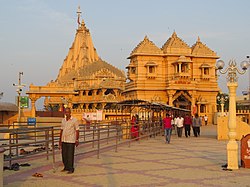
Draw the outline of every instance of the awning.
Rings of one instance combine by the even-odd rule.
[[[0,102],[0,111],[10,111],[17,112],[18,110],[18,108],[15,104],[6,102]]]

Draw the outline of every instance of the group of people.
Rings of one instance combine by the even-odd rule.
[[[196,137],[200,136],[200,126],[202,125],[202,121],[200,117],[199,117],[197,113],[193,118],[188,114],[183,118],[183,117],[179,115],[176,117],[175,118],[169,115],[171,114],[167,113],[166,112],[166,116],[163,120],[163,124],[165,132],[166,142],[166,143],[170,143],[171,136],[172,132],[172,128],[176,126],[177,131],[177,135],[178,137],[182,137],[183,127],[184,129],[186,138],[190,136],[191,127],[192,127],[194,136]]]
[[[61,172],[66,172],[70,174],[74,173],[74,155],[75,149],[79,144],[79,123],[76,118],[71,116],[71,112],[70,108],[66,108],[64,112],[65,112],[65,117],[62,121],[60,134],[59,147],[62,151],[62,159],[64,167]],[[183,119],[180,115],[174,118],[167,113],[165,118],[162,120],[164,129],[165,129],[166,143],[170,143],[172,129],[175,125],[177,128],[177,133],[178,137],[182,137],[183,126],[185,130],[185,136],[188,137],[190,136],[191,127],[192,127],[194,136],[196,137],[200,136],[200,127],[202,124],[201,118],[196,114],[193,118],[187,114]],[[139,138],[139,133],[138,116],[133,116],[131,120],[131,138],[138,140]],[[205,120],[205,124],[207,124],[207,117]]]

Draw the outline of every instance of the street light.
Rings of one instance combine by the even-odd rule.
[[[223,94],[217,96],[217,100],[218,100],[221,106],[221,116],[224,116],[224,107],[225,103],[228,99],[228,96],[227,96]]]
[[[225,74],[227,73],[227,86],[229,90],[229,109],[228,128],[229,132],[228,133],[229,141],[227,145],[227,169],[231,169],[234,170],[239,168],[238,163],[239,165],[238,158],[238,144],[236,141],[236,90],[238,86],[238,78],[237,73],[241,74],[245,73],[249,62],[245,61],[241,62],[241,67],[244,71],[241,71],[237,68],[235,60],[231,60],[229,61],[229,65],[223,72],[222,70],[225,64],[224,61],[220,60],[216,63],[217,68],[218,68],[220,73]]]
[[[17,99],[18,111],[18,123],[20,123],[21,113],[21,102],[20,95],[21,97],[22,88],[25,87],[25,84],[22,84],[21,81],[21,75],[23,75],[23,72],[19,72],[19,75],[18,84],[14,84],[12,85],[17,87],[16,91],[18,95]]]

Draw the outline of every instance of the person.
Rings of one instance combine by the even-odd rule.
[[[192,124],[192,120],[190,116],[188,115],[190,114],[186,114],[186,116],[184,118],[184,124],[185,136],[188,137],[189,136],[190,138],[190,128]]]
[[[131,123],[131,138],[136,138],[134,139],[138,140],[139,132],[139,130],[136,117],[134,116],[132,116]]]
[[[168,113],[167,113],[165,118],[163,120],[164,127],[165,131],[166,143],[168,143],[169,145],[170,142],[172,130],[172,125],[171,123],[172,119]]]
[[[205,115],[204,117],[205,125],[207,125],[208,121],[208,116]]]
[[[182,137],[182,133],[183,129],[184,118],[180,116],[180,113],[176,119],[177,133],[178,137]]]
[[[197,113],[196,113],[194,118],[193,119],[192,123],[194,135],[195,137],[200,136],[200,127],[202,124],[201,120]]]
[[[71,116],[71,112],[70,108],[66,108],[65,111],[65,117],[62,121],[61,125],[60,136],[59,144],[60,148],[62,151],[62,159],[64,166],[62,172],[66,172],[66,170],[68,174],[70,174],[74,173],[74,158],[75,146],[76,148],[79,144],[79,123],[77,119]]]
[[[87,117],[83,119],[86,121],[86,129],[90,129],[91,124],[91,120],[90,115],[87,115]]]

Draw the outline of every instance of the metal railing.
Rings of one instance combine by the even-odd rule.
[[[79,136],[79,144],[76,155],[81,155],[96,154],[99,159],[101,152],[102,152],[114,149],[117,153],[119,144],[120,145],[128,144],[129,147],[132,141],[138,140],[138,142],[143,139],[147,139],[150,137],[154,137],[162,132],[162,128],[159,122],[141,121],[140,122],[138,130],[138,137],[132,139],[131,132],[131,125],[120,121],[115,121],[111,122],[93,122],[90,126],[84,125],[80,125]],[[55,126],[47,127],[32,127],[23,125],[13,129],[4,129],[0,130],[0,134],[5,135],[0,141],[0,148],[4,148],[6,150],[4,156],[4,162],[9,164],[10,168],[14,160],[34,158],[35,157],[44,157],[45,154],[47,161],[51,155],[53,163],[53,165],[56,161],[55,156],[60,153],[59,148],[59,141],[60,127]]]

